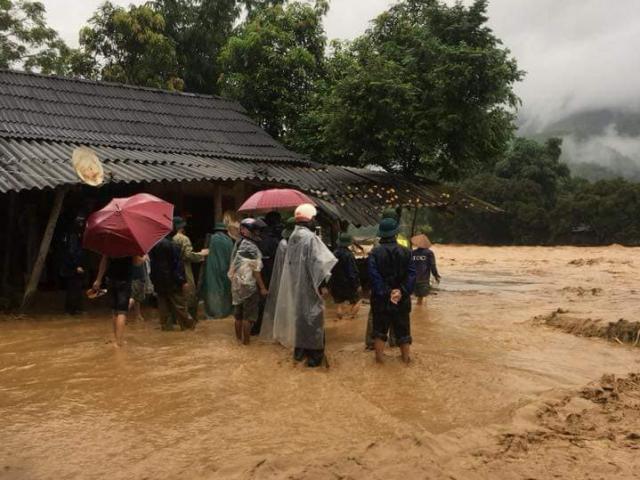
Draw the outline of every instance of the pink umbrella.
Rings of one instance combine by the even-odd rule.
[[[149,252],[153,246],[168,234],[174,228],[172,223],[174,206],[150,194],[139,194],[126,198],[115,198],[104,208],[94,213],[88,218],[83,240],[83,247],[113,257],[121,257],[137,255],[142,255]]]
[[[310,198],[300,191],[293,189],[271,189],[257,192],[244,202],[238,210],[240,212],[266,212],[274,210],[296,209],[299,205],[306,203],[317,205]]]

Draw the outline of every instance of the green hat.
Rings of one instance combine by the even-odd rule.
[[[388,218],[394,219],[397,223],[400,219],[398,212],[394,209],[390,208],[383,210],[381,219],[390,219]]]
[[[398,222],[392,218],[383,218],[379,225],[378,232],[378,236],[382,238],[391,238],[397,235],[399,230]]]
[[[187,223],[185,219],[179,216],[175,216],[173,219],[173,228],[176,230],[182,229],[182,228],[186,227]]]
[[[228,229],[227,225],[224,223],[220,222],[216,222],[213,229],[214,232],[225,231],[229,230]]]
[[[345,232],[344,232],[339,235],[338,241],[338,245],[341,246],[347,247],[351,245],[353,242],[353,236]]]

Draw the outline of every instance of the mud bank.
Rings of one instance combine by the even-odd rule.
[[[621,344],[628,344],[634,346],[638,346],[640,341],[640,322],[631,322],[622,318],[614,322],[608,322],[600,318],[583,318],[563,309],[558,309],[548,315],[536,316],[533,320],[535,324],[542,324],[559,329],[565,332],[579,336],[586,337],[597,337]]]
[[[540,406],[525,408],[516,418],[514,423],[524,425],[520,430],[501,434],[495,447],[478,452],[479,463],[474,468],[481,478],[496,476],[495,478],[531,478],[541,479],[554,478],[625,479],[638,478],[637,470],[640,464],[640,374],[631,374],[621,378],[611,375],[607,375],[583,388],[545,401]]]

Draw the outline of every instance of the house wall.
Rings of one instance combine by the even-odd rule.
[[[185,217],[188,223],[187,232],[197,250],[205,247],[207,234],[213,230],[214,223],[223,219],[215,217],[227,211],[235,211],[254,192],[274,186],[266,183],[241,181],[229,182],[200,181],[196,182],[159,182],[144,184],[132,184],[116,183],[97,188],[81,185],[72,186],[67,191],[60,216],[57,223],[38,288],[41,292],[62,290],[63,286],[59,273],[62,251],[61,245],[63,236],[71,227],[78,214],[88,214],[101,208],[113,198],[129,196],[138,193],[150,193],[175,205],[175,214]],[[6,226],[0,232],[0,310],[9,305],[18,306],[37,254],[53,203],[55,192],[50,190],[13,192],[9,194],[0,194],[0,225]],[[99,259],[98,254],[88,253],[87,287],[94,276]],[[337,233],[332,231],[334,226],[321,216],[321,222],[326,223],[322,233],[328,243]],[[51,305],[52,310],[62,308],[62,298],[55,305]],[[10,219],[12,210],[14,217]]]
[[[138,193],[149,193],[175,204],[175,214],[185,217],[189,221],[188,232],[196,249],[203,248],[207,233],[211,231],[216,220],[214,213],[237,209],[252,189],[243,182],[203,182],[159,182],[147,184],[110,184],[97,188],[80,185],[70,187],[66,194],[63,206],[49,250],[39,287],[42,291],[59,290],[63,287],[59,272],[62,236],[67,232],[78,214],[88,214],[106,205],[112,198],[129,196]],[[34,263],[49,216],[54,197],[54,190],[12,192],[0,195],[0,225],[4,226],[0,232],[0,310],[10,303],[14,306],[18,303]],[[89,272],[87,280],[93,276],[99,259],[97,254],[89,254]],[[220,208],[216,208],[216,198],[221,202]]]

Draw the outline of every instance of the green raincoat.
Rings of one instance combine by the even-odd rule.
[[[212,235],[209,242],[209,254],[204,266],[204,274],[202,278],[202,283],[200,287],[200,297],[204,300],[206,316],[218,319],[228,317],[233,312],[231,292],[231,285],[228,276],[232,252],[234,244],[232,239],[227,235],[219,232]]]

